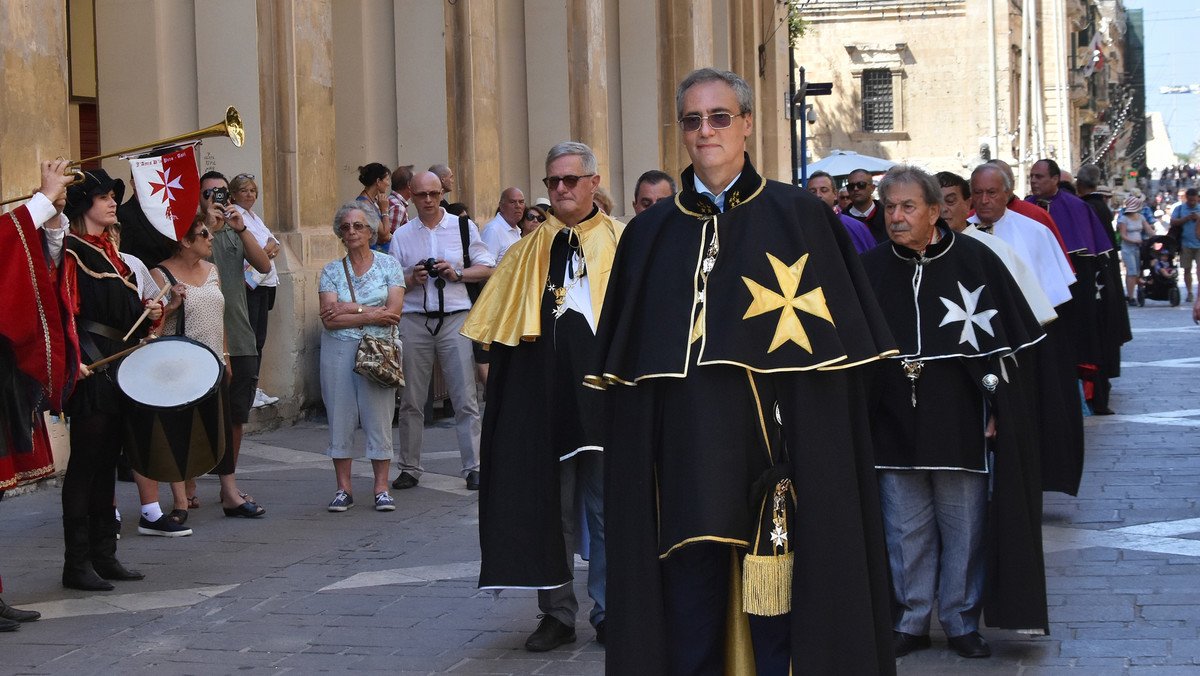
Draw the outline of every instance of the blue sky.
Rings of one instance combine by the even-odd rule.
[[[1146,46],[1146,112],[1161,112],[1166,124],[1173,149],[1178,153],[1189,153],[1200,139],[1200,93],[1172,94],[1159,94],[1159,87],[1164,86],[1200,84],[1200,4],[1194,0],[1125,0],[1124,4],[1127,9],[1143,9]]]

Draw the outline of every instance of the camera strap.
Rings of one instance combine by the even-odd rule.
[[[434,279],[434,284],[437,290],[438,302],[438,309],[435,313],[431,313],[428,308],[427,303],[428,295],[423,292],[423,301],[422,301],[425,318],[424,328],[433,336],[438,335],[443,324],[445,314],[444,289],[446,282],[439,276]],[[432,329],[429,328],[429,322],[430,316],[436,314],[437,320],[436,326]]]

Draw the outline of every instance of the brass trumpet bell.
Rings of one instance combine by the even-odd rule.
[[[222,121],[204,128],[188,133],[117,151],[83,159],[72,163],[67,173],[75,176],[74,184],[85,180],[80,165],[97,160],[144,151],[162,149],[194,140],[211,137],[227,136],[236,147],[241,147],[245,139],[245,133],[240,116],[235,107],[229,106]],[[0,205],[31,199],[34,193],[1,201]]]

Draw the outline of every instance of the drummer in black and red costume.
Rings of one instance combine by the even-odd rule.
[[[0,496],[9,488],[53,474],[54,468],[48,435],[43,422],[43,411],[60,411],[74,384],[79,352],[74,342],[73,316],[64,311],[56,282],[57,271],[47,250],[61,252],[62,234],[58,213],[65,201],[66,189],[72,178],[63,174],[68,165],[67,160],[46,161],[41,164],[42,187],[27,203],[0,217],[0,290],[0,314],[4,319],[0,326]],[[13,608],[0,599],[0,632],[18,630],[21,623],[39,619],[40,613]]]
[[[108,591],[114,588],[107,580],[141,580],[144,574],[127,569],[116,559],[117,525],[114,507],[115,464],[122,445],[123,429],[119,390],[109,375],[115,361],[91,374],[81,367],[81,377],[65,409],[70,419],[71,454],[62,488],[65,559],[62,580],[64,587],[89,591]],[[162,305],[152,303],[149,319],[134,330],[129,341],[121,340],[145,309],[133,271],[119,256],[112,236],[117,223],[116,208],[125,192],[123,180],[110,178],[103,169],[86,172],[84,181],[69,187],[63,215],[70,221],[70,233],[66,236],[62,270],[63,291],[68,308],[74,312],[83,364],[93,363],[132,346],[147,336],[153,323],[161,319]]]

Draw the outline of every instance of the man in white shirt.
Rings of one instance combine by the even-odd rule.
[[[410,183],[418,215],[395,232],[390,248],[390,254],[399,261],[405,273],[406,292],[399,332],[404,347],[403,362],[406,386],[402,391],[398,425],[402,448],[400,455],[400,475],[392,484],[392,488],[403,489],[416,486],[423,471],[420,462],[424,424],[424,408],[436,357],[450,392],[462,462],[462,474],[469,490],[478,490],[481,420],[474,381],[474,368],[471,341],[459,334],[472,303],[465,283],[486,281],[495,266],[495,259],[481,239],[474,223],[467,221],[467,239],[471,266],[464,268],[463,236],[459,217],[447,213],[439,204],[444,193],[441,180],[433,172],[424,172],[414,177]]]
[[[520,223],[525,211],[525,200],[523,192],[514,186],[504,190],[501,195],[496,216],[483,227],[481,237],[494,257],[498,265],[510,246],[521,238]]]

